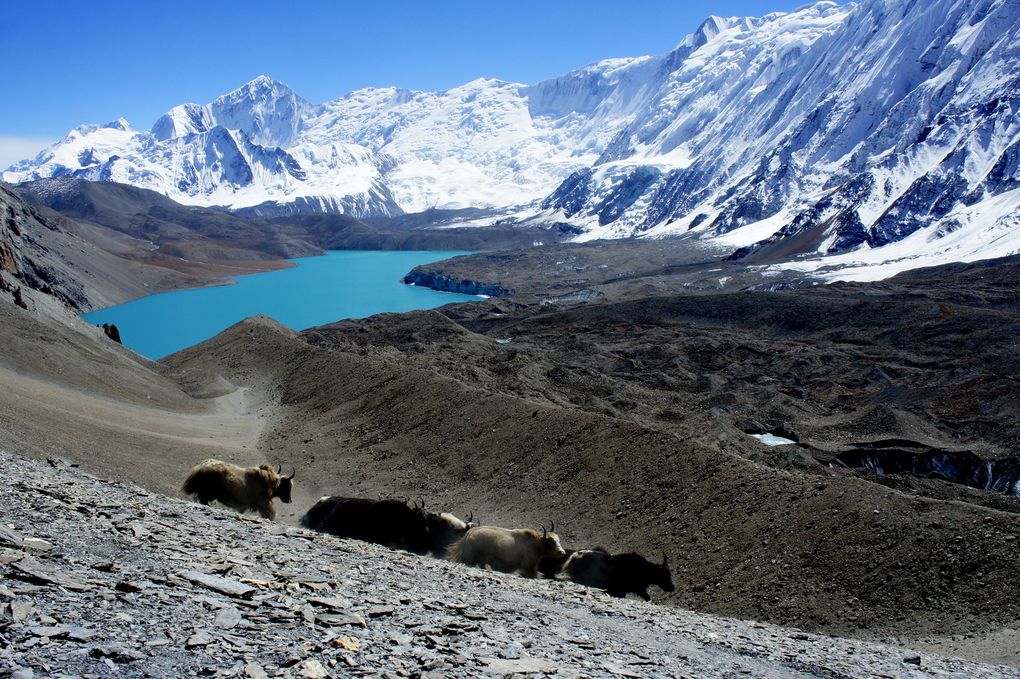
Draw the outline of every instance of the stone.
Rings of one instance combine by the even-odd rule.
[[[315,619],[322,624],[332,626],[338,626],[349,625],[366,628],[367,624],[364,617],[359,614],[353,613],[333,613],[331,614],[318,614]]]
[[[523,645],[519,642],[515,641],[506,646],[503,650],[499,652],[499,657],[505,659],[518,659],[522,656],[524,649]]]
[[[99,631],[86,628],[79,626],[69,626],[64,637],[70,640],[84,643],[92,640],[100,635]]]
[[[13,600],[10,604],[12,620],[16,622],[27,620],[31,615],[34,609],[32,601],[24,598],[19,598]]]
[[[107,645],[94,647],[89,650],[89,656],[96,658],[109,658],[112,662],[120,664],[133,662],[145,659],[146,655],[134,649],[119,645]]]
[[[115,586],[115,590],[124,593],[136,593],[142,591],[143,587],[137,583],[122,580],[117,582]]]
[[[178,571],[177,575],[191,582],[226,595],[239,598],[249,598],[256,592],[256,588],[238,581],[220,576],[208,574],[193,570]]]
[[[185,644],[185,648],[194,648],[207,646],[213,642],[212,636],[203,631],[197,631],[189,637]]]
[[[23,547],[24,538],[16,531],[4,525],[0,524],[0,545],[5,545],[10,547],[19,548]]]
[[[347,651],[356,652],[360,650],[361,646],[359,641],[353,637],[341,636],[342,637],[337,637],[332,640],[333,644]]]
[[[309,679],[327,679],[330,675],[321,662],[315,659],[312,659],[303,661],[299,672],[299,676]]]
[[[337,597],[311,597],[307,599],[308,603],[319,606],[333,609],[344,610],[349,610],[353,605],[350,600]]]
[[[250,662],[244,666],[244,675],[252,679],[268,679],[268,675],[261,665],[254,662]]]
[[[480,660],[487,665],[490,672],[503,676],[510,676],[520,674],[550,674],[558,672],[561,668],[557,663],[537,658],[504,659],[481,657]]]
[[[34,552],[41,553],[49,552],[54,549],[54,545],[48,541],[37,538],[24,538],[23,543],[23,549]]]
[[[231,629],[235,627],[241,622],[242,618],[241,614],[236,608],[230,607],[220,609],[215,618],[214,624],[221,629]]]
[[[78,626],[70,625],[51,625],[49,626],[33,626],[28,628],[29,632],[38,637],[65,639],[78,642],[88,642],[100,635],[97,631]]]
[[[56,570],[49,565],[45,565],[31,557],[27,557],[10,565],[14,576],[29,582],[60,586],[75,591],[85,591],[90,588],[85,582],[73,576]]]

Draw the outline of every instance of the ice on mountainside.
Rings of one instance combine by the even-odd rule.
[[[972,240],[1013,213],[1013,201],[996,199],[1019,186],[1020,4],[1007,0],[865,0],[857,5],[823,2],[759,18],[711,17],[669,53],[653,57],[610,59],[531,86],[482,78],[439,93],[370,87],[315,106],[283,84],[262,76],[211,103],[177,105],[144,133],[123,123],[79,128],[32,160],[20,162],[2,175],[7,182],[70,174],[92,179],[121,181],[154,189],[184,203],[258,209],[265,214],[291,210],[340,211],[357,216],[386,215],[435,207],[511,207],[517,218],[565,221],[585,229],[582,239],[629,236],[657,237],[688,232],[747,250],[796,237],[799,250],[812,257],[882,251],[906,239],[927,253],[939,239],[963,232]],[[997,238],[995,252],[1016,252],[1016,244]]]

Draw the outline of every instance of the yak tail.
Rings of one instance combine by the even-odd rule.
[[[187,495],[198,495],[202,485],[202,469],[198,468],[194,468],[188,475],[182,487],[182,491]]]
[[[463,563],[464,549],[464,539],[461,538],[447,548],[445,558],[450,561],[454,562]]]

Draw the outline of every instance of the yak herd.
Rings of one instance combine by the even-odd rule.
[[[649,601],[648,587],[654,585],[667,592],[674,592],[674,586],[665,554],[661,563],[653,563],[637,553],[612,554],[601,548],[569,550],[563,548],[552,522],[541,530],[476,525],[473,514],[464,521],[451,514],[426,511],[424,501],[411,502],[398,499],[377,500],[328,496],[322,498],[301,517],[300,524],[307,528],[341,537],[360,540],[478,567],[535,578],[540,576],[570,581],[604,590],[614,597],[624,597],[631,592]],[[273,497],[289,504],[295,473],[283,477],[282,469],[263,464],[254,468],[243,468],[215,460],[208,460],[190,470],[182,490],[206,505],[215,500],[240,512],[253,511],[268,519],[274,519]]]

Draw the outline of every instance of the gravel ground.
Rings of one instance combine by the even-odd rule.
[[[618,600],[569,584],[506,576],[339,539],[154,494],[134,486],[97,480],[64,461],[37,462],[0,452],[9,481],[0,491],[0,676],[225,676],[258,677],[546,675],[550,676],[697,677],[1020,677],[1018,671],[760,624],[692,613],[631,600]]]

